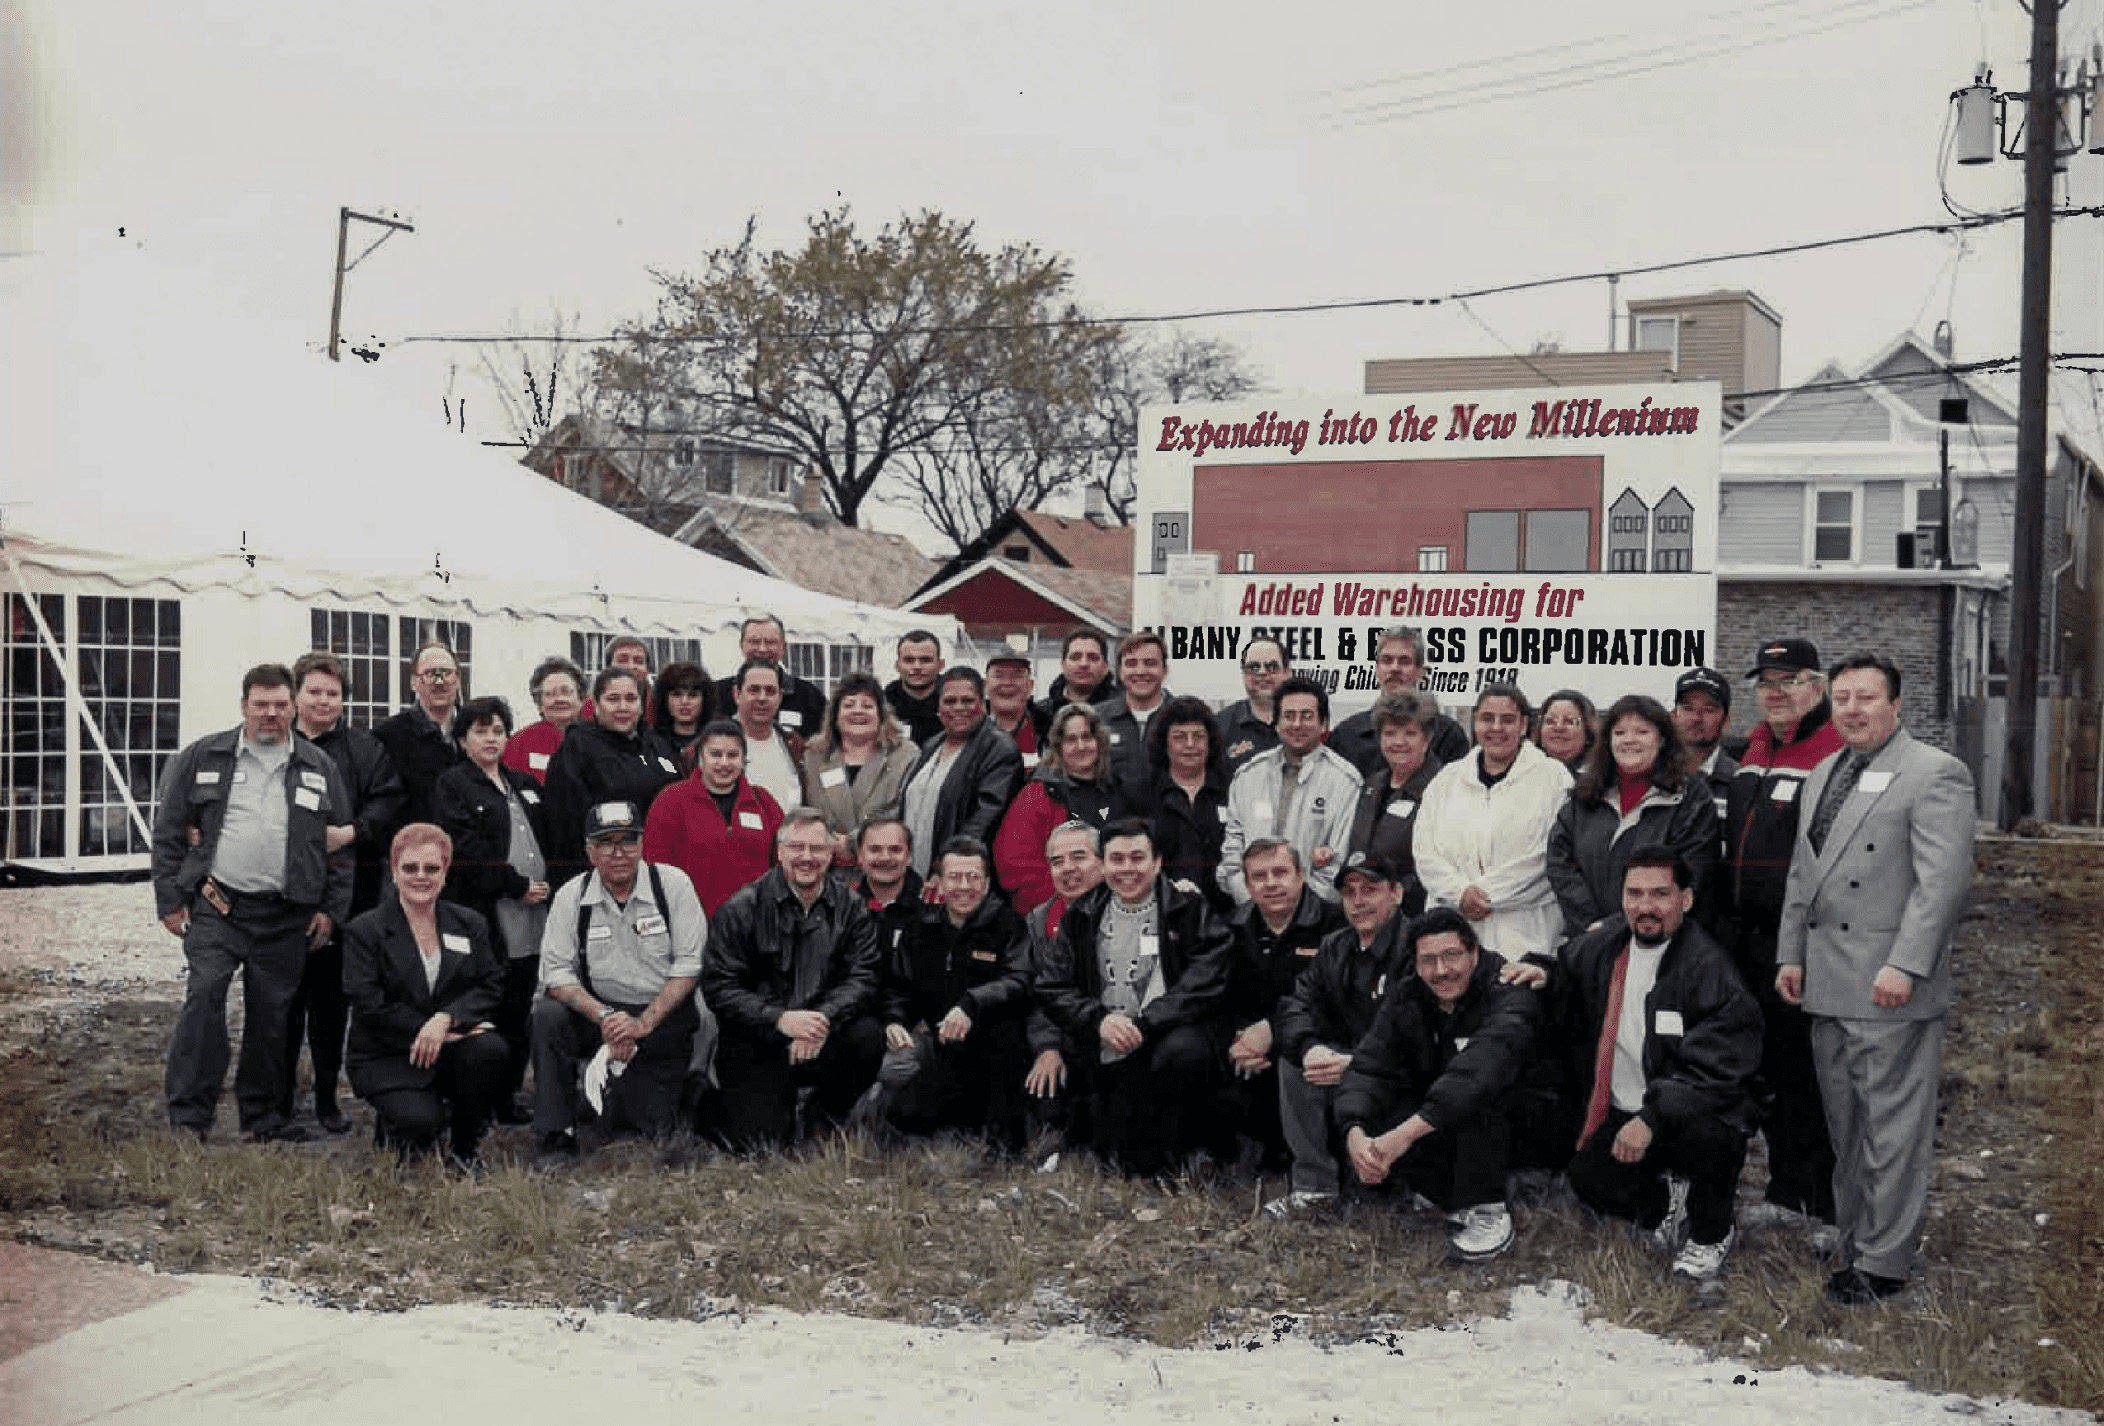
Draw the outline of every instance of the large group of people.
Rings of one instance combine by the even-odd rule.
[[[1634,690],[1605,709],[1568,690],[1537,710],[1516,685],[1484,686],[1465,729],[1420,691],[1422,637],[1400,626],[1376,641],[1377,703],[1332,729],[1328,693],[1266,638],[1241,649],[1246,697],[1219,711],[1172,692],[1162,638],[1071,633],[1048,698],[1035,700],[1031,661],[1004,650],[980,669],[944,663],[939,639],[919,630],[898,641],[896,681],[847,674],[828,698],[784,669],[781,622],[759,614],[741,628],[739,668],[721,683],[686,661],[653,673],[642,642],[618,639],[595,675],[551,657],[528,682],[539,720],[520,729],[503,698],[464,698],[452,651],[431,642],[412,656],[410,704],[370,733],[343,725],[344,667],[325,650],[245,675],[239,726],[186,747],[162,784],[152,855],[158,914],[184,942],[189,975],[165,1078],[170,1123],[208,1137],[230,1054],[223,1004],[238,968],[247,1008],[235,1090],[242,1132],[260,1141],[311,1138],[296,1105],[298,1045],[308,1039],[317,1128],[347,1133],[337,1076],[371,1107],[377,1142],[474,1170],[490,1123],[531,1124],[537,1165],[554,1167],[608,1134],[700,1134],[734,1152],[763,1152],[864,1121],[887,1133],[967,1132],[1002,1154],[1090,1153],[1124,1173],[1174,1176],[1198,1161],[1284,1179],[1264,1212],[1282,1220],[1361,1200],[1427,1200],[1445,1214],[1454,1258],[1481,1262],[1512,1246],[1511,1174],[1557,1172],[1593,1211],[1630,1220],[1689,1279],[1716,1278],[1730,1254],[1749,1137],[1767,1136],[1766,1218],[1800,1223],[1838,1254],[1828,1294],[1850,1304],[1897,1293],[1919,1269],[1953,931],[1970,886],[1973,800],[1965,767],[1899,729],[1900,669],[1872,654],[1823,669],[1809,641],[1776,639],[1747,672],[1760,714],[1741,746],[1726,744],[1733,681],[1702,667],[1680,675],[1669,704]]]

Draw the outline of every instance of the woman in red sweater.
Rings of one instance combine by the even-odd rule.
[[[744,775],[745,737],[738,725],[728,719],[706,724],[696,746],[696,770],[680,783],[661,792],[651,805],[645,824],[642,851],[644,861],[675,866],[687,873],[707,914],[711,916],[742,887],[760,878],[772,866],[775,837],[782,821],[782,810],[770,793],[751,784]]]

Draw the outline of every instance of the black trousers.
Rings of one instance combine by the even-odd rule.
[[[1758,929],[1742,928],[1734,954],[1742,975],[1760,1003],[1764,1024],[1762,1053],[1755,1089],[1762,1105],[1761,1131],[1767,1143],[1769,1175],[1765,1196],[1767,1201],[1831,1223],[1835,1214],[1834,1184],[1835,1160],[1811,1044],[1811,1020],[1801,1007],[1785,1003],[1775,990],[1775,935]]]
[[[1665,1176],[1671,1172],[1689,1180],[1688,1208],[1691,1240],[1704,1244],[1720,1242],[1732,1228],[1734,1196],[1749,1136],[1715,1115],[1704,1115],[1678,1128],[1658,1129],[1644,1157],[1632,1165],[1613,1159],[1611,1148],[1617,1132],[1634,1116],[1611,1107],[1604,1122],[1570,1160],[1567,1178],[1581,1200],[1598,1212],[1627,1219],[1649,1229],[1663,1219],[1668,1205]]]
[[[367,1096],[381,1122],[386,1138],[408,1154],[432,1149],[440,1133],[450,1128],[450,1151],[464,1159],[473,1157],[502,1087],[510,1052],[501,1035],[485,1031],[444,1045],[440,1052],[432,1082],[426,1087],[377,1091]]]
[[[176,1128],[209,1133],[232,1054],[226,1018],[226,1000],[236,971],[242,975],[244,1027],[234,1086],[240,1126],[245,1133],[266,1133],[288,1123],[288,1065],[294,1054],[289,1034],[289,1007],[297,991],[307,954],[306,933],[316,907],[290,903],[277,896],[251,895],[239,898],[225,917],[201,897],[195,900],[183,945],[186,964],[185,990],[165,1064],[164,1091],[169,1121]]]
[[[1086,1140],[1098,1157],[1132,1174],[1155,1174],[1173,1169],[1198,1147],[1210,1124],[1224,1056],[1217,1036],[1206,1026],[1181,1026],[1145,1040],[1138,1050],[1111,1064],[1102,1063],[1096,1046],[1085,1046],[1068,1064],[1077,1104],[1087,1116]]]
[[[504,1094],[515,1095],[523,1085],[532,1045],[530,1017],[539,978],[539,963],[537,955],[506,959],[500,1001],[492,1022],[508,1047],[505,1079],[502,1088]]]
[[[699,1016],[689,996],[640,1044],[621,1076],[609,1084],[604,1121],[613,1128],[630,1128],[656,1138],[669,1134],[676,1125],[681,1092]],[[580,1070],[604,1042],[598,1025],[551,997],[534,1003],[530,1016],[535,1092],[533,1129],[538,1137],[572,1130],[579,1116]],[[604,1001],[616,1009],[638,1016],[648,1005]]]
[[[1020,1148],[1026,1140],[1027,1106],[1023,1082],[1029,1072],[1031,1057],[1020,1020],[991,1020],[981,1017],[964,1040],[946,1045],[932,1033],[916,1036],[917,1063],[909,1079],[890,1094],[885,1110],[891,1125],[907,1133],[931,1133],[945,1128],[987,1132],[1007,1147]]]
[[[316,1104],[333,1104],[343,1063],[349,1004],[343,985],[343,945],[341,928],[333,928],[327,944],[307,954],[299,985],[289,1008],[287,1068],[283,1103],[288,1118],[293,1114],[296,1097],[299,1048],[303,1036],[307,1042]]]
[[[799,1089],[811,1088],[809,1129],[842,1125],[858,1100],[876,1079],[885,1051],[884,1031],[874,1016],[863,1015],[834,1025],[816,1059],[792,1066],[789,1059],[790,1040],[772,1029],[759,1033],[719,1018],[720,1034],[715,1067],[721,1094],[714,1119],[721,1140],[740,1153],[791,1143],[796,1136],[796,1102]]]

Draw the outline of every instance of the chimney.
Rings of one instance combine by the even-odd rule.
[[[818,467],[814,464],[807,466],[802,478],[799,502],[799,514],[804,521],[815,526],[831,525],[834,521],[825,506],[823,477]]]
[[[1951,323],[1947,320],[1938,322],[1933,334],[1932,343],[1934,350],[1947,364],[1953,360],[1954,346],[1954,333]]]
[[[1091,484],[1085,491],[1084,502],[1084,516],[1090,523],[1099,527],[1107,527],[1111,522],[1110,510],[1106,494],[1100,486]]]

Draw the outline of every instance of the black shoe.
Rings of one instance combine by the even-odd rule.
[[[1862,1306],[1875,1304],[1903,1292],[1909,1285],[1907,1279],[1883,1276],[1850,1266],[1829,1276],[1825,1290],[1828,1300],[1840,1306]]]
[[[316,1121],[321,1128],[333,1137],[350,1133],[351,1123],[334,1100],[318,1100],[315,1109]]]
[[[569,1130],[541,1135],[532,1166],[537,1170],[545,1170],[576,1161],[580,1156],[580,1147],[575,1133]]]
[[[303,1125],[296,1122],[287,1122],[283,1124],[249,1133],[247,1137],[251,1143],[273,1143],[300,1144],[313,1142],[316,1136]]]
[[[492,1119],[496,1124],[511,1126],[525,1125],[532,1122],[532,1108],[516,1096],[500,1098],[493,1109]]]

